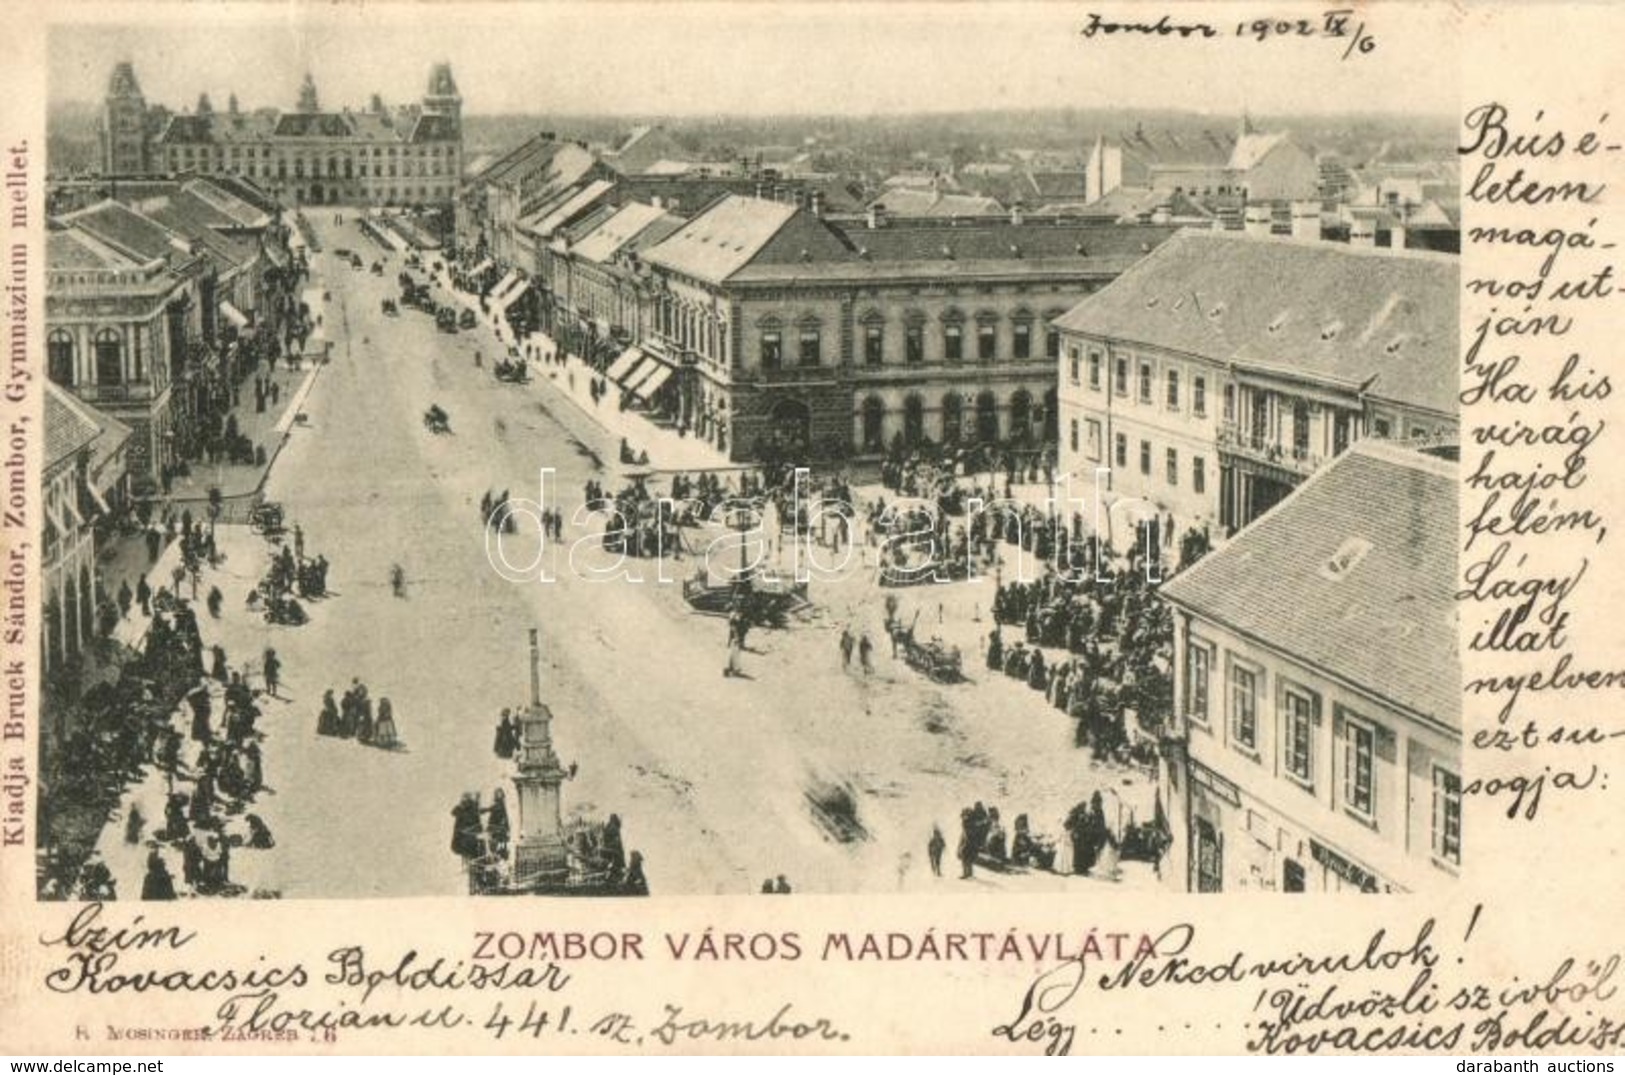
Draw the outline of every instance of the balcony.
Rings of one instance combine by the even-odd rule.
[[[149,402],[156,398],[158,391],[151,381],[100,385],[90,384],[75,385],[71,391],[82,400],[92,403],[140,403]]]
[[[774,385],[814,384],[832,383],[837,379],[839,372],[836,368],[822,365],[806,366],[791,363],[772,367],[760,366],[736,373],[735,380]]]
[[[1326,460],[1320,456],[1308,451],[1282,445],[1234,423],[1221,423],[1217,440],[1220,451],[1284,470],[1299,476],[1307,476],[1319,468]]]

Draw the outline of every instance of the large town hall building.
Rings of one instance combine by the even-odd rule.
[[[240,110],[234,94],[222,113],[203,94],[191,112],[176,112],[147,103],[130,62],[115,65],[104,102],[100,133],[104,174],[111,176],[184,173],[242,176],[279,197],[286,204],[449,205],[454,199],[463,163],[462,100],[448,63],[434,65],[421,103],[387,107],[375,93],[366,109],[322,110],[313,79],[307,73],[295,110]]]

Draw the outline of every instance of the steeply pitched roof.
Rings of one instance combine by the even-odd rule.
[[[1457,732],[1462,727],[1458,635],[1456,523],[1459,475],[1456,466],[1385,442],[1362,442],[1309,478],[1295,492],[1224,546],[1160,587],[1161,596],[1185,609]]]
[[[91,444],[102,432],[100,425],[89,415],[82,404],[53,382],[46,382],[44,416],[46,429],[44,468],[49,470]]]
[[[1286,134],[1282,132],[1267,134],[1250,132],[1241,136],[1237,141],[1229,161],[1229,168],[1234,171],[1241,172],[1249,171],[1256,166],[1272,151],[1286,140]]]
[[[1063,330],[1162,348],[1260,372],[1322,381],[1442,413],[1458,411],[1459,263],[1454,257],[1417,252],[1251,237],[1238,232],[1183,231],[1100,291],[1086,298],[1056,322]]]
[[[1147,165],[1224,167],[1230,160],[1236,139],[1230,135],[1209,131],[1177,135],[1167,131],[1149,131],[1139,128],[1134,131],[1119,135],[1114,139],[1123,152],[1134,157]]]

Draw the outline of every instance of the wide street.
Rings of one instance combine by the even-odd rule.
[[[628,849],[642,850],[654,893],[756,892],[764,878],[784,874],[796,891],[966,890],[987,884],[1029,891],[1098,884],[1085,878],[1016,873],[959,881],[953,857],[960,808],[978,800],[1000,808],[1007,830],[1017,813],[1031,813],[1034,830],[1059,837],[1066,810],[1106,783],[1137,804],[1149,795],[1143,777],[1127,788],[1121,771],[1096,769],[1072,743],[1072,724],[1025,687],[985,672],[974,639],[986,634],[991,582],[904,595],[904,608],[941,616],[965,642],[968,683],[940,687],[890,658],[878,591],[867,577],[814,590],[815,610],[783,630],[752,633],[743,679],[723,678],[725,623],[688,612],[677,584],[590,581],[562,569],[553,583],[506,581],[489,565],[478,503],[490,489],[535,498],[540,467],[555,469],[567,544],[588,532],[568,524],[590,477],[618,490],[617,441],[546,381],[549,365],[526,387],[497,383],[489,368],[501,348],[487,327],[447,335],[415,309],[384,317],[380,300],[398,297],[402,255],[388,255],[382,277],[347,267],[331,251],[354,248],[368,265],[385,254],[350,221],[323,210],[311,217],[325,250],[312,256],[312,287],[328,290],[321,332],[335,342],[265,490],[303,530],[307,554],[329,557],[331,598],[309,605],[310,624],[272,627],[240,608],[250,577],[228,592],[228,616],[214,628],[238,665],[273,645],[283,659],[283,701],[267,700],[262,724],[268,794],[258,805],[278,845],[239,859],[249,885],[291,897],[452,894],[467,891],[460,861],[450,850],[451,810],[461,793],[505,786],[513,808],[512,766],[492,753],[497,714],[528,700],[527,629],[541,628],[544,689],[561,758],[580,767],[564,788],[565,811],[621,815]],[[321,692],[342,693],[354,676],[392,703],[405,748],[391,753],[315,734]],[[844,844],[828,837],[809,808],[804,790],[816,782],[849,784],[869,839]],[[848,619],[876,641],[876,675],[843,672],[835,640]],[[931,878],[924,848],[934,822],[950,841],[943,880]],[[432,402],[450,413],[451,433],[431,435],[420,418]],[[408,579],[404,598],[388,582],[397,562]]]

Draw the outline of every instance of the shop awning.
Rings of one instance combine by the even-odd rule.
[[[113,514],[104,497],[100,490],[98,490],[95,484],[86,482],[85,487],[91,499],[101,513],[109,516]]]
[[[658,363],[654,363],[652,371],[632,390],[635,395],[646,400],[651,399],[674,373],[671,367]]]
[[[497,285],[491,290],[490,295],[493,300],[497,299],[516,282],[519,277],[518,270],[509,270],[501,279]]]
[[[219,305],[220,312],[225,316],[227,320],[240,329],[248,328],[249,319],[228,300],[222,300]]]
[[[606,371],[607,377],[611,380],[624,384],[626,377],[643,358],[643,352],[637,347],[630,347],[613,361]]]
[[[468,274],[477,276],[482,274],[494,266],[491,258],[485,258],[474,267]]]
[[[529,282],[527,278],[520,278],[516,283],[504,292],[498,294],[492,304],[494,309],[498,316],[502,316],[505,312],[527,289]]]

